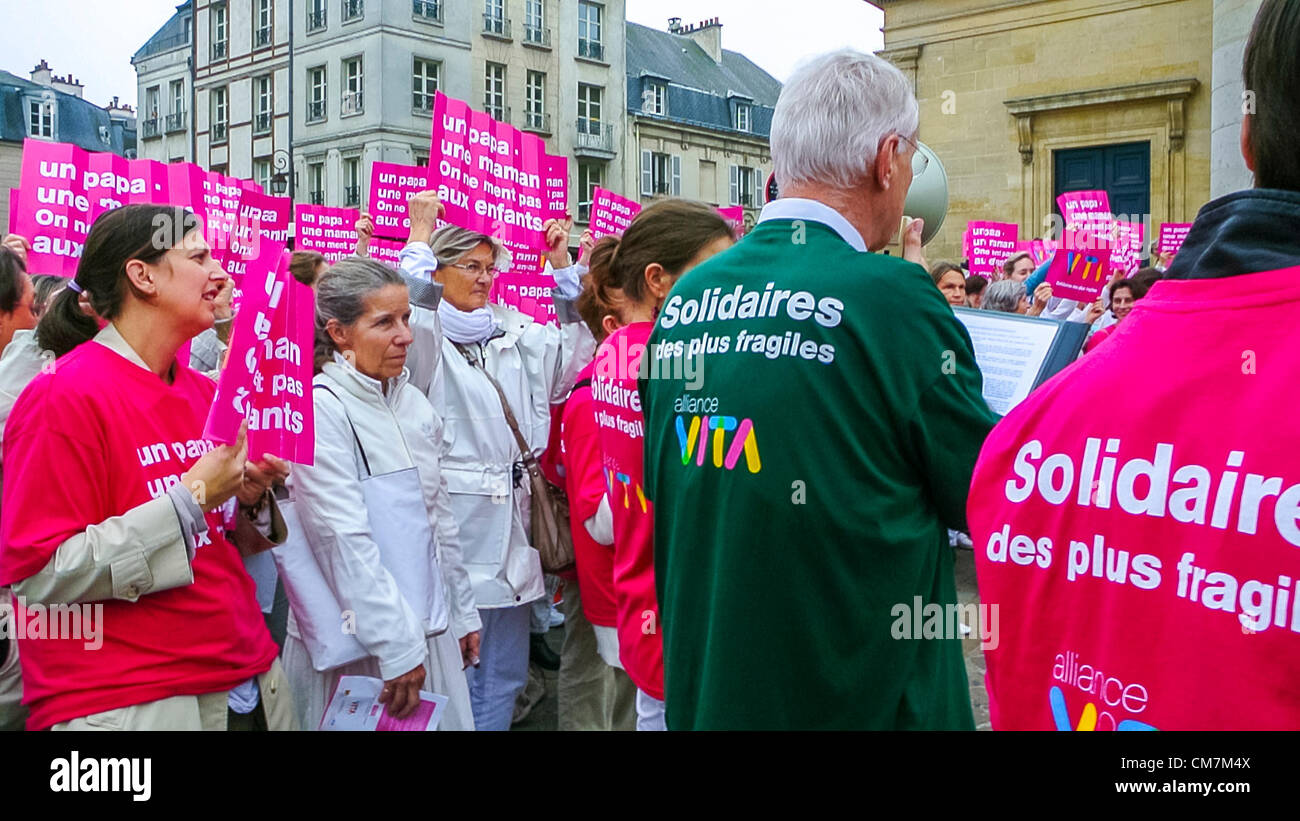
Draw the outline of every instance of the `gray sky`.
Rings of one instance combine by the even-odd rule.
[[[136,102],[136,78],[129,57],[170,17],[180,0],[2,0],[4,25],[0,32],[0,67],[23,78],[43,58],[58,75],[72,74],[85,85],[85,98],[103,106],[115,95],[132,104]],[[669,16],[680,16],[685,24],[719,16],[723,25],[723,48],[743,53],[783,81],[800,58],[845,45],[871,50],[882,48],[883,12],[862,0],[658,0],[627,0],[628,20],[665,30]],[[453,2],[475,2],[479,0],[449,0]]]

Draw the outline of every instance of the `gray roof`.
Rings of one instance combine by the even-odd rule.
[[[629,111],[641,115],[645,77],[668,80],[667,120],[734,132],[732,102],[741,100],[752,103],[752,134],[767,137],[773,110],[781,90],[780,82],[743,55],[723,49],[721,64],[717,63],[688,36],[673,34],[633,23],[626,23],[626,68]]]
[[[91,102],[0,70],[0,140],[20,143],[28,137],[28,100],[53,97],[56,104],[53,140],[60,142],[70,143],[90,151],[108,151],[123,155],[136,150],[136,131],[133,125],[112,119],[107,110]]]
[[[190,44],[191,28],[188,24],[191,14],[191,1],[187,0],[177,6],[174,15],[130,58],[133,64],[140,60]]]

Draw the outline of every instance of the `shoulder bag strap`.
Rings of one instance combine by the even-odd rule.
[[[343,408],[346,418],[354,436],[354,440],[360,454],[368,477],[372,475],[364,449],[361,443],[346,407],[346,406],[334,391],[326,385],[316,384],[312,388],[323,390],[332,395],[340,404]]]
[[[521,432],[516,419],[502,388],[498,382],[486,369],[476,356],[467,351],[465,347],[458,343],[454,343],[469,364],[482,372],[496,390],[503,409],[506,420],[515,438],[526,466],[532,471],[537,461]]]

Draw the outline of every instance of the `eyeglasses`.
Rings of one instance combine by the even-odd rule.
[[[490,265],[486,266],[476,262],[466,264],[458,263],[453,263],[448,267],[454,267],[462,270],[469,274],[472,278],[477,278],[482,275],[486,274],[494,278],[498,275],[498,271]]]
[[[898,133],[899,137],[914,146],[914,151],[912,157],[912,168],[914,177],[921,176],[928,166],[928,156],[920,148],[919,144],[915,141]]]

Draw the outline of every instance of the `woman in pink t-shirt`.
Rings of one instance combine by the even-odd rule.
[[[14,405],[5,430],[0,584],[12,585],[29,729],[225,729],[232,709],[244,724],[275,729],[294,727],[285,683],[249,577],[231,540],[262,539],[251,520],[275,513],[268,486],[287,472],[287,465],[271,457],[248,463],[243,430],[234,446],[215,446],[201,436],[216,384],[176,360],[182,345],[214,324],[215,301],[226,280],[191,212],[162,206],[132,205],[105,213],[92,225],[76,275],[54,301],[40,327],[42,344],[62,355],[51,368],[33,380]],[[77,629],[51,637],[22,628],[55,602],[69,608]],[[87,308],[107,322],[101,331]]]
[[[730,247],[735,239],[727,222],[711,207],[683,200],[668,200],[644,209],[632,222],[622,237],[604,237],[596,244],[591,256],[589,288],[607,305],[615,301],[609,290],[621,290],[620,315],[626,324],[610,333],[596,353],[592,385],[599,426],[603,466],[614,520],[614,576],[620,661],[638,689],[636,706],[638,730],[665,730],[663,698],[663,659],[653,561],[653,505],[643,496],[643,421],[637,383],[640,358],[660,307],[679,277],[706,259]]]

